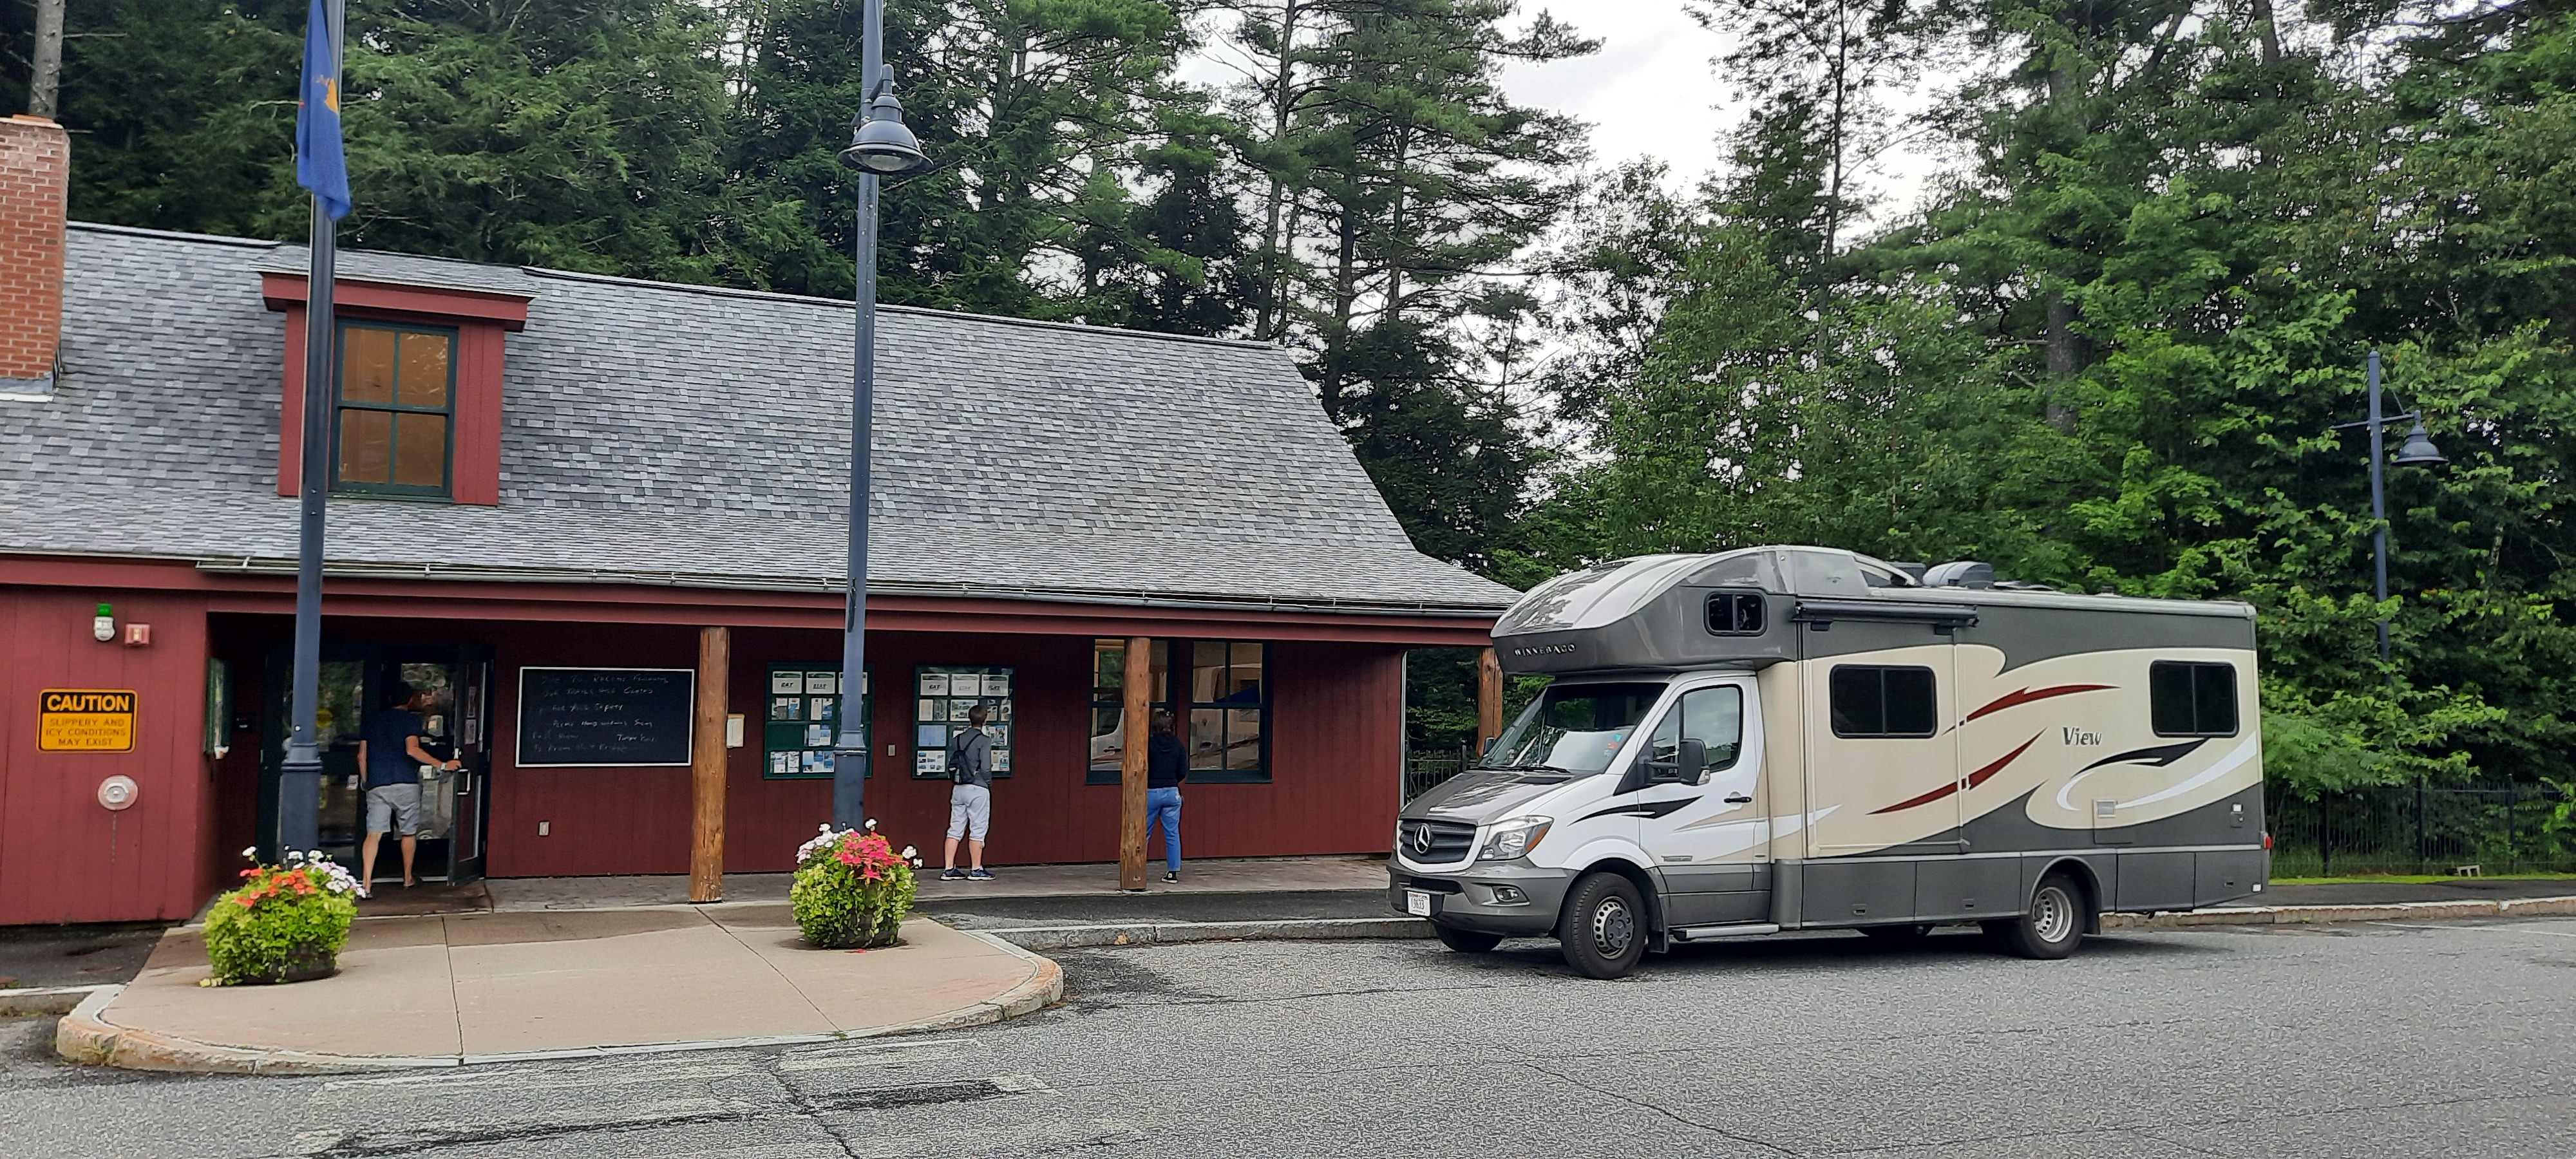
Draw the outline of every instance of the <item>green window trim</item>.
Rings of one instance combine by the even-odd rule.
[[[331,381],[330,486],[331,493],[425,500],[452,500],[455,480],[456,413],[460,331],[455,328],[346,318],[337,320]],[[434,486],[384,481],[343,479],[342,474],[348,419],[352,412],[389,415],[389,430],[405,415],[438,416],[443,422],[443,446],[440,452],[440,482]],[[382,331],[397,336],[389,393],[390,400],[352,400],[347,396],[348,342],[353,331]],[[401,335],[427,335],[446,339],[445,378],[441,405],[433,407],[402,403],[400,340]],[[391,442],[387,472],[389,480],[399,472],[399,436]]]

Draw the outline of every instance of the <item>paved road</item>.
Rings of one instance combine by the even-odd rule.
[[[1471,958],[1423,942],[1206,944],[1067,953],[1068,1004],[1028,1019],[962,1034],[810,1048],[336,1078],[177,1078],[70,1069],[44,1059],[44,1023],[0,1023],[0,1136],[13,1156],[616,1156],[761,1157],[1050,1155],[1515,1157],[1532,1155],[2549,1156],[2576,1152],[2576,920],[2171,931],[2097,938],[2072,962],[2036,964],[1987,955],[1968,935],[1943,935],[1922,951],[1885,951],[1848,934],[1691,949],[1612,984],[1571,978],[1543,942]]]

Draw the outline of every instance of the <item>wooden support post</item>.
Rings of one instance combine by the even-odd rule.
[[[1478,663],[1477,724],[1477,755],[1482,755],[1488,743],[1501,733],[1503,726],[1503,675],[1495,649],[1488,647],[1481,650]]]
[[[1120,860],[1120,888],[1127,890],[1146,889],[1146,816],[1148,759],[1151,731],[1151,640],[1146,637],[1132,637],[1127,641],[1123,677]]]
[[[692,752],[692,846],[690,864],[690,901],[696,904],[722,901],[722,873],[724,864],[728,701],[727,691],[730,663],[729,629],[721,625],[701,627]]]

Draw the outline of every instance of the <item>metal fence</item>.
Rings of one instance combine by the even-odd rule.
[[[1471,763],[1469,746],[1461,746],[1455,749],[1434,749],[1408,750],[1403,780],[1403,802],[1409,804],[1423,793],[1459,773]]]
[[[2547,785],[2508,784],[2472,787],[2386,786],[2327,794],[2311,802],[2274,789],[2267,796],[2267,824],[2274,837],[2273,876],[2288,877],[2383,873],[2414,874],[2476,873],[2490,876],[2524,872],[2576,871],[2576,826],[2559,819],[2568,797]]]

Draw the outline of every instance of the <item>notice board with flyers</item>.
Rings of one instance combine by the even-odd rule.
[[[763,727],[764,779],[826,779],[834,776],[837,756],[835,749],[841,674],[837,664],[770,664]],[[872,702],[868,689],[870,673],[862,672],[861,724],[864,735]],[[872,775],[873,752],[871,747],[866,775]]]
[[[914,776],[918,779],[948,778],[948,746],[957,733],[969,727],[968,710],[980,702],[986,709],[985,731],[991,742],[992,774],[997,777],[1008,777],[1012,770],[1014,669],[1008,667],[928,665],[916,667],[915,694]]]

